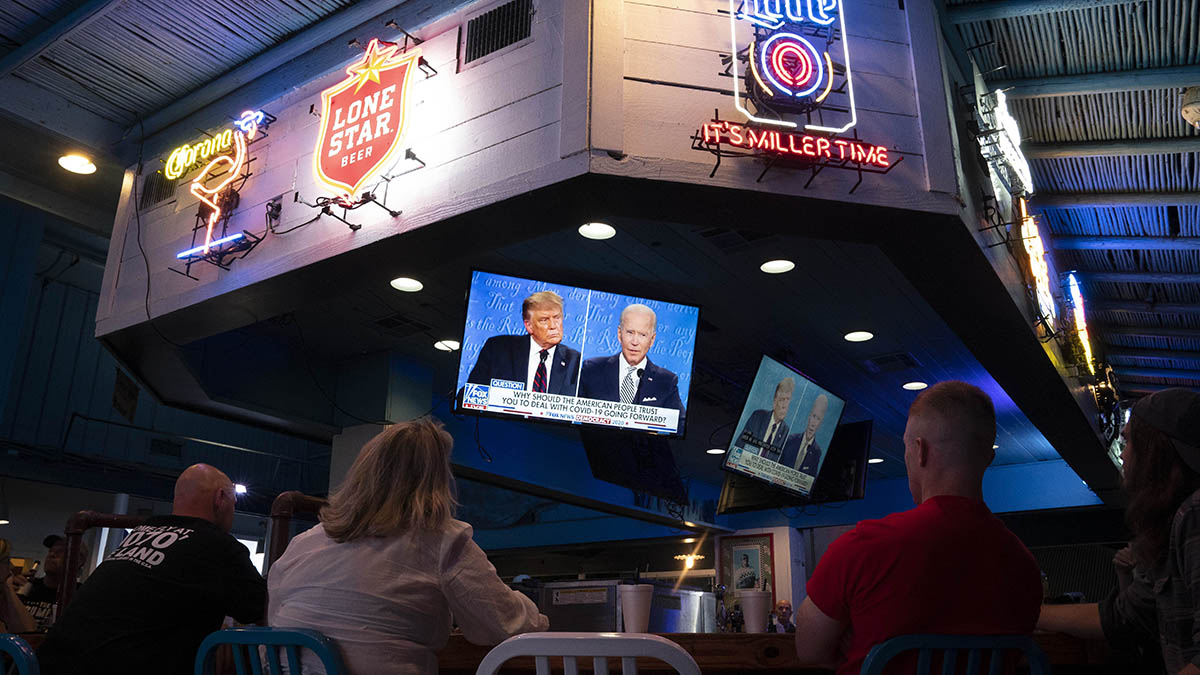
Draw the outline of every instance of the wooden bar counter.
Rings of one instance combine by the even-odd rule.
[[[695,660],[705,675],[731,675],[744,672],[817,674],[828,675],[833,672],[825,669],[802,667],[796,661],[793,634],[674,633],[661,636],[681,645]],[[1101,643],[1090,643],[1059,633],[1036,633],[1035,639],[1051,661],[1056,673],[1090,673],[1119,672],[1110,669],[1108,648]],[[450,675],[472,675],[491,647],[470,644],[460,635],[452,635],[447,645],[439,654],[440,673]],[[534,673],[533,658],[520,658],[508,661],[501,673]],[[664,663],[652,660],[638,659],[638,670],[648,672],[674,672]],[[610,668],[619,673],[619,660],[610,660]],[[554,669],[561,670],[561,660],[552,659]],[[581,661],[581,668],[590,668],[590,663]]]

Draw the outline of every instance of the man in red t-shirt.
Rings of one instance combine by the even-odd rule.
[[[916,508],[877,520],[863,521],[832,544],[820,560],[807,586],[807,597],[796,615],[796,650],[801,661],[810,664],[838,664],[838,674],[857,673],[873,645],[902,634],[1030,634],[1035,626],[1043,597],[1038,566],[1027,549],[983,503],[982,482],[984,472],[994,457],[995,417],[992,401],[981,389],[963,382],[942,382],[922,393],[912,404],[904,437],[906,469]]]

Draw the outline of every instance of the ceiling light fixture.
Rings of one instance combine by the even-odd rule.
[[[874,337],[873,333],[866,331],[853,331],[844,335],[844,340],[854,343],[870,341]]]
[[[64,169],[73,173],[86,175],[95,173],[97,167],[90,159],[83,155],[77,154],[69,154],[60,157],[58,160],[59,165]]]
[[[1000,447],[997,445],[995,443],[992,447],[993,450],[997,449]]]
[[[450,340],[440,340],[434,343],[434,347],[439,350],[449,352],[456,351],[461,348],[460,342],[454,340]]]
[[[234,490],[237,495],[243,495],[247,494],[247,486],[239,483],[234,485]]]
[[[727,451],[723,448],[711,448],[706,451],[707,454],[714,455],[724,454]]]
[[[868,461],[869,464],[879,464],[884,462],[884,458],[879,458],[875,457],[877,458],[870,458]]]
[[[390,281],[390,285],[396,290],[406,292],[417,292],[423,290],[423,283],[413,278],[407,277],[399,277]]]
[[[765,273],[772,274],[779,274],[789,272],[795,268],[795,262],[785,259],[777,259],[765,262],[760,265],[760,270]]]
[[[686,544],[690,544],[696,542],[695,538],[689,537],[682,540],[682,543]]]
[[[924,382],[918,381],[912,381],[906,383],[902,385],[902,388],[909,391],[919,391],[927,388],[928,384]]]
[[[609,239],[615,236],[616,232],[615,228],[608,224],[600,222],[591,222],[581,225],[578,229],[579,235],[592,240],[604,240]]]
[[[680,560],[684,561],[685,569],[692,569],[696,560],[702,560],[706,557],[704,555],[688,554],[674,555],[674,560]]]

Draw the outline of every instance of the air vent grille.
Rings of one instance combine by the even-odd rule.
[[[156,205],[174,196],[176,188],[176,181],[167,178],[160,172],[154,172],[147,176],[142,187],[138,210],[143,210]]]
[[[875,357],[862,362],[863,367],[868,373],[875,374],[899,372],[919,367],[920,363],[909,353],[896,353]]]
[[[463,60],[465,65],[531,37],[533,10],[533,0],[512,0],[467,21]]]

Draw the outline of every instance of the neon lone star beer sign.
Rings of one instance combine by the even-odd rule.
[[[355,202],[356,195],[388,166],[398,151],[406,130],[411,84],[421,54],[417,47],[401,54],[399,45],[372,39],[363,57],[346,68],[347,78],[322,92],[322,120],[314,155],[314,174],[318,182],[336,193],[343,203]]]

